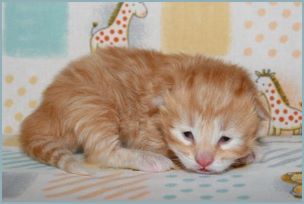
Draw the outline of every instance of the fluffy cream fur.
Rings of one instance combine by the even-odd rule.
[[[220,172],[226,169],[241,158],[245,158],[251,154],[260,124],[261,118],[267,117],[267,113],[257,99],[257,92],[254,84],[243,69],[238,66],[199,56],[175,55],[166,55],[158,52],[146,50],[121,48],[98,49],[95,53],[75,61],[70,64],[57,76],[54,81],[46,90],[41,105],[23,122],[21,134],[21,143],[25,152],[39,161],[56,166],[68,172],[80,174],[86,174],[77,161],[73,156],[73,152],[82,149],[88,162],[97,164],[101,167],[128,168],[146,171],[164,171],[179,165],[183,168],[200,172]],[[212,163],[203,170],[196,160],[197,155],[207,151],[215,157]],[[184,131],[191,131],[193,135],[193,140],[185,138]],[[219,142],[224,134],[232,140],[224,143]]]

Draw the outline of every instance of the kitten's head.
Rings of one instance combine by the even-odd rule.
[[[254,146],[261,120],[266,119],[268,114],[257,98],[257,91],[254,84],[244,70],[234,65],[228,65],[218,61],[210,60],[198,57],[191,60],[182,61],[175,69],[176,80],[174,84],[163,96],[163,103],[160,107],[161,117],[167,142],[169,147],[176,155],[185,168],[191,170],[199,172],[207,172],[216,173],[224,171],[237,161],[239,161],[251,154]]]

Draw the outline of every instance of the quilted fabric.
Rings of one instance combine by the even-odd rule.
[[[184,52],[190,54],[200,53],[209,56],[222,59],[245,66],[260,89],[266,106],[271,114],[271,119],[267,125],[268,135],[300,135],[302,127],[301,87],[302,65],[302,2],[178,2],[146,2],[133,6],[134,2],[119,3],[115,2],[69,2],[40,3],[33,7],[22,1],[5,1],[3,9],[4,20],[3,39],[3,126],[2,133],[8,135],[15,135],[19,133],[19,127],[24,118],[37,107],[41,99],[41,94],[57,73],[70,61],[80,56],[87,54],[96,47],[111,46],[123,46],[147,48],[154,49],[169,53],[175,53]]]
[[[301,171],[302,151],[302,147],[301,138],[296,136],[290,137],[268,137],[264,139],[257,152],[257,160],[253,164],[240,168],[232,169],[224,173],[215,175],[206,175],[188,172],[180,170],[157,173],[148,173],[136,171],[119,169],[95,169],[98,173],[94,176],[90,177],[68,174],[56,168],[42,164],[32,160],[19,151],[18,147],[14,146],[5,146],[2,153],[3,167],[3,201],[89,201],[118,200],[191,201],[267,201],[271,202],[294,201],[299,200],[289,193],[292,187],[289,183],[284,182],[279,178],[287,172],[296,171]],[[293,182],[294,178],[300,179],[299,174],[290,177],[288,173],[288,178]],[[298,189],[294,189],[294,192],[298,193]],[[93,169],[90,165],[86,167]],[[77,156],[81,159],[81,155]]]

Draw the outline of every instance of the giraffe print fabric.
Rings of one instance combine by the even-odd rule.
[[[22,121],[39,106],[42,94],[45,88],[67,63],[82,56],[92,53],[99,47],[115,46],[120,47],[134,47],[158,50],[167,53],[203,54],[237,64],[247,68],[253,80],[256,80],[264,102],[271,116],[266,126],[265,135],[287,136],[292,135],[301,135],[302,131],[302,77],[302,2],[296,2],[140,2],[78,2],[46,4],[40,4],[36,7],[30,7],[24,2],[13,2],[7,1],[2,8],[4,17],[3,38],[3,70],[2,74],[3,88],[3,101],[2,105],[3,117],[2,134],[11,137],[5,143],[16,143]],[[50,9],[59,13],[45,17],[45,13]],[[15,31],[21,29],[27,29],[21,37]],[[40,43],[40,39],[48,39],[46,44]],[[35,38],[31,33],[40,37]],[[60,32],[53,29],[60,28]],[[31,55],[24,55],[30,51]]]
[[[293,134],[301,134],[302,128],[302,112],[300,109],[290,106],[289,102],[280,84],[275,76],[275,73],[273,73],[269,70],[262,70],[262,72],[256,71],[257,78],[256,82],[260,91],[261,91],[265,98],[267,102],[267,106],[270,114],[271,115],[270,120],[269,130],[270,134],[275,135],[281,135],[283,131],[292,131]]]
[[[119,3],[116,8],[116,12],[114,12],[114,16],[112,16],[113,20],[108,27],[103,28],[99,29],[92,33],[91,42],[91,51],[94,51],[98,47],[115,46],[124,47],[128,47],[128,31],[131,18],[135,15],[136,17],[143,18],[147,15],[147,9],[144,3],[130,2],[131,3],[126,2],[122,3]]]
[[[3,22],[2,87],[2,130],[3,140],[2,157],[3,201],[25,201],[29,202],[62,201],[133,201],[231,201],[253,201],[286,202],[301,201],[302,191],[302,140],[299,136],[302,132],[302,9],[303,5],[302,1],[288,2],[113,2],[70,2],[52,1],[34,6],[29,5],[27,1],[4,1],[2,5]],[[95,177],[84,177],[67,174],[55,168],[33,160],[19,150],[19,135],[20,125],[26,116],[35,110],[39,105],[43,91],[52,80],[70,61],[93,52],[100,47],[107,46],[132,47],[152,49],[170,53],[204,54],[246,67],[259,89],[264,103],[271,116],[267,126],[260,156],[252,165],[234,169],[223,174],[211,175],[195,174],[183,171],[169,171],[157,174],[148,174],[136,171],[113,169],[99,169],[99,175]]]

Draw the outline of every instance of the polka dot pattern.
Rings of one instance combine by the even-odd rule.
[[[221,179],[216,180],[221,183],[224,183],[229,181],[229,180],[225,178],[221,178]]]
[[[301,3],[291,2],[252,2],[249,4],[245,3],[236,3],[232,17],[233,28],[231,34],[233,41],[230,48],[230,52],[229,56],[224,58],[232,61],[236,61],[249,69],[251,73],[265,69],[271,70],[275,75],[288,99],[290,106],[295,108],[301,110],[301,106],[298,103],[302,101],[301,90],[301,82],[302,36],[302,16]],[[293,124],[300,124],[301,120],[294,117],[292,121],[288,118],[290,114],[286,114],[282,119],[275,114],[271,116],[271,121],[268,134],[283,135],[299,134],[299,131],[291,131],[299,128],[299,125]],[[275,109],[278,105],[283,106],[283,100],[277,101],[278,98],[269,98],[269,108]],[[258,77],[253,74],[254,78]],[[242,7],[242,13],[240,10]]]
[[[26,116],[38,106],[40,94],[43,91],[44,87],[41,87],[39,81],[39,76],[35,74],[28,74],[30,75],[25,74],[19,75],[21,74],[15,74],[15,72],[9,73],[5,68],[6,74],[5,72],[3,77],[4,87],[4,92],[3,107],[4,115],[6,116],[3,122],[3,127],[2,132],[6,135],[14,135],[19,133],[19,129],[20,125]],[[38,95],[36,89],[40,89],[39,93]]]
[[[289,70],[299,70],[302,52],[301,43],[297,43],[294,39],[300,39],[302,34],[302,25],[301,18],[298,18],[302,3],[298,2],[240,2],[231,5],[242,15],[238,15],[231,23],[231,32],[236,29],[241,37],[231,33],[232,42],[229,50],[233,55],[231,61],[255,69],[269,68],[276,72],[284,66]],[[12,135],[18,133],[19,126],[23,119],[39,105],[41,91],[47,86],[44,82],[45,77],[42,73],[43,66],[37,64],[37,60],[30,66],[24,61],[17,59],[18,63],[9,63],[4,66],[3,78],[4,90],[3,105],[6,117],[3,122],[3,133],[6,126],[10,126]],[[122,15],[113,22],[118,28],[111,28],[107,31],[102,31],[98,32],[94,39],[101,43],[127,44],[128,40],[126,34],[128,30],[128,22],[130,19],[130,5],[129,8],[124,9]],[[293,92],[287,91],[286,92],[293,106],[297,107],[300,100],[296,100],[300,96],[292,96],[296,93],[300,93],[297,87]],[[294,87],[296,82],[291,82],[291,74],[287,73],[286,81],[283,81],[283,85],[291,83],[290,87]],[[15,118],[16,113],[21,113],[23,117],[19,117]],[[283,58],[287,63],[280,63]],[[279,122],[279,116],[274,119]],[[237,50],[232,47],[236,44]],[[282,77],[282,72],[277,74]],[[50,79],[56,74],[51,74]],[[231,9],[231,15],[235,9]],[[267,62],[266,64],[258,63],[260,62]],[[52,71],[48,67],[48,73]],[[52,73],[58,73],[57,70]],[[8,64],[14,64],[13,66]]]
[[[211,176],[209,175],[202,174],[198,176],[201,178],[209,178]]]
[[[294,24],[293,22],[292,29],[295,31],[299,31],[301,27],[301,26],[300,22],[295,22]]]
[[[266,48],[268,51],[264,52],[268,59],[276,59],[280,56],[286,52],[286,48],[289,44],[289,37],[285,32],[289,33],[292,32],[301,32],[301,22],[292,20],[293,15],[295,15],[295,10],[299,4],[295,3],[295,7],[291,8],[289,3],[283,3],[273,2],[269,4],[259,4],[257,3],[247,4],[248,9],[255,10],[256,8],[256,13],[255,15],[260,18],[253,18],[251,19],[247,17],[243,22],[244,31],[249,30],[254,35],[252,41],[258,44],[252,44],[252,42],[248,42],[249,47],[243,47],[243,56],[248,57],[253,57],[257,54],[262,53],[261,50]],[[300,56],[299,52],[294,53],[294,49],[291,53],[291,57],[294,59],[298,59]],[[255,24],[259,26],[255,29],[258,31],[263,30],[265,31],[262,33],[254,33],[251,28]],[[278,40],[278,44],[275,42],[271,42],[274,40],[273,36],[277,36],[279,34]],[[272,47],[267,47],[260,42],[265,42]],[[276,15],[279,11],[280,15]],[[265,29],[266,25],[268,29]],[[256,49],[259,52],[255,52]],[[284,45],[285,47],[280,47]],[[246,46],[246,44],[243,45]]]
[[[187,189],[181,189],[181,192],[186,193],[194,192],[193,191],[193,189],[189,188],[185,188]]]
[[[299,58],[301,55],[301,54],[300,50],[295,50],[292,52],[292,56],[295,58]]]
[[[171,200],[176,199],[177,196],[175,195],[165,195],[162,197],[166,200]]]
[[[23,118],[24,117],[22,113],[19,112],[15,114],[15,120],[19,122],[21,122]]]
[[[237,199],[242,200],[248,200],[250,197],[246,195],[241,195],[243,196],[238,196]]]
[[[175,174],[170,174],[165,177],[169,178],[176,178],[178,176]]]
[[[199,186],[203,188],[206,188],[211,187],[211,184],[200,184]]]
[[[275,49],[269,49],[268,54],[268,55],[270,58],[274,58],[276,56],[277,52],[277,50]]]
[[[276,29],[278,25],[276,21],[273,21],[269,23],[269,29],[273,31],[276,30]]]
[[[12,132],[13,131],[11,126],[5,126],[4,129],[4,133],[7,134],[11,134]]]
[[[287,9],[285,9],[282,11],[282,15],[285,19],[286,18],[290,17],[291,13],[291,10]]]
[[[230,176],[234,178],[239,178],[243,176],[240,174],[234,174]]]
[[[245,186],[245,184],[243,183],[236,183],[238,184],[233,184],[233,187],[240,188]]]
[[[262,8],[257,11],[259,12],[257,12],[259,16],[265,16],[266,14],[266,10]]]
[[[203,200],[210,200],[214,197],[213,196],[207,195],[203,196],[201,196],[199,197]]]
[[[11,99],[6,99],[5,102],[5,107],[8,108],[12,107],[13,103],[13,100]]]
[[[279,39],[280,43],[285,44],[288,40],[288,36],[286,35],[281,35],[280,37],[280,41]]]
[[[253,23],[252,21],[245,21],[244,26],[246,29],[250,29],[252,27]]]
[[[192,182],[196,179],[190,178],[186,178],[182,180],[185,182]]]
[[[219,189],[215,191],[218,193],[227,193],[228,191],[228,189]]]
[[[251,56],[253,52],[252,49],[253,48],[248,47],[250,48],[245,48],[244,51],[244,55],[247,56]]]
[[[175,183],[169,183],[164,185],[167,187],[171,187],[169,188],[173,187],[176,187],[178,185]]]
[[[256,34],[255,41],[258,42],[262,42],[264,39],[264,35],[262,34],[258,34],[257,36]]]
[[[36,108],[38,104],[39,103],[35,100],[30,100],[28,104],[28,107],[32,109]]]
[[[31,78],[30,76],[29,83],[33,85],[37,83],[38,79],[36,76],[32,76]]]
[[[26,88],[22,87],[21,86],[18,90],[18,95],[20,96],[24,96],[26,93]]]
[[[5,82],[9,84],[13,82],[14,78],[12,75],[7,75],[5,78]]]
[[[245,187],[248,190],[246,183],[243,178],[243,175],[236,173],[232,174],[206,175],[202,174],[200,175],[194,174],[189,177],[184,174],[176,174],[168,173],[164,175],[164,180],[167,182],[164,182],[162,192],[165,192],[161,196],[163,200],[176,200],[190,197],[194,200],[198,199],[201,200],[222,200],[231,199],[231,195],[235,196],[234,200],[250,200],[250,195],[245,194],[244,191]]]

